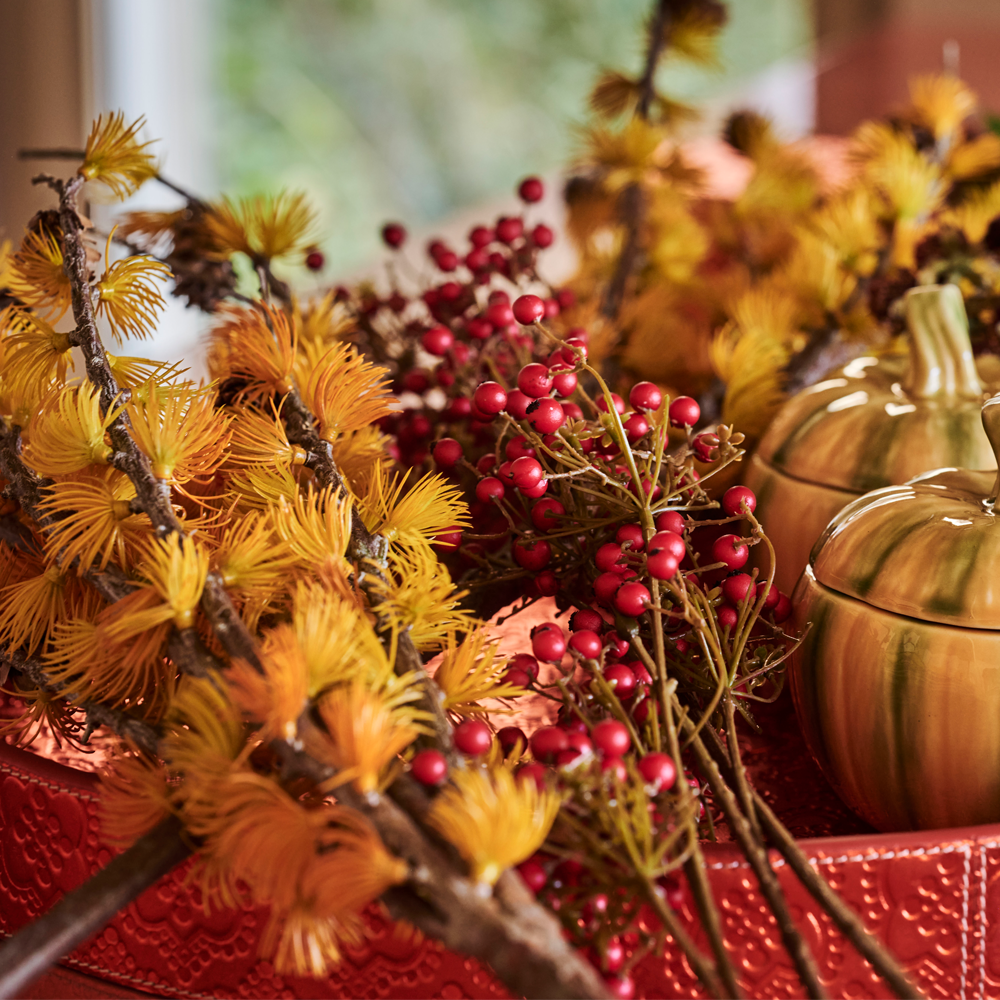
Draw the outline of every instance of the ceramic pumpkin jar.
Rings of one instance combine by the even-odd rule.
[[[877,490],[850,504],[834,518],[818,541],[793,597],[797,627],[809,630],[792,658],[789,682],[809,749],[845,802],[881,831],[953,827],[1000,821],[1000,510],[996,511],[998,473],[948,469],[927,474],[905,485]],[[993,443],[1000,447],[1000,395],[985,404],[982,420]]]
[[[790,593],[807,562],[812,546],[834,514],[867,491],[904,482],[924,472],[941,467],[995,468],[993,453],[981,427],[979,409],[986,395],[973,359],[964,304],[957,285],[918,287],[907,292],[905,303],[909,340],[908,355],[883,358],[861,357],[790,399],[776,416],[752,458],[745,482],[758,497],[757,516],[770,531],[776,554],[776,585]]]

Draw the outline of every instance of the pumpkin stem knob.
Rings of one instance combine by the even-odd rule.
[[[910,336],[910,366],[907,384],[907,394],[917,398],[981,398],[984,391],[975,366],[969,334],[969,326],[961,291],[955,284],[921,286],[911,289],[905,295],[907,325]]]
[[[992,509],[996,502],[1000,493],[1000,393],[987,400],[982,406],[982,420],[985,432],[991,444],[998,463],[998,475],[991,492],[986,502],[988,507]]]

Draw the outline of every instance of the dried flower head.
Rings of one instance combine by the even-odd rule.
[[[152,142],[139,143],[137,136],[145,122],[141,117],[126,127],[123,111],[107,115],[101,115],[94,123],[87,141],[84,159],[77,173],[86,179],[104,183],[121,200],[133,193],[147,180],[155,176],[158,171],[153,158],[147,150]]]

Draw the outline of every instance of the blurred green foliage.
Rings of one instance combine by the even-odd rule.
[[[558,169],[573,152],[575,126],[587,121],[586,99],[599,67],[614,67],[636,72],[642,61],[640,27],[650,7],[649,0],[220,0],[221,98],[218,162],[223,189],[238,194],[272,191],[284,185],[308,191],[322,213],[330,274],[343,273],[370,259],[378,251],[378,226],[391,217],[418,228],[459,208],[510,192],[521,175]],[[720,91],[782,57],[802,52],[810,42],[806,0],[735,0],[722,42],[722,72],[708,72],[687,66],[665,67],[662,82],[672,95],[695,100]]]

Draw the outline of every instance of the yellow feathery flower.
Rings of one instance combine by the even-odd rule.
[[[288,440],[280,414],[280,409],[276,409],[272,402],[270,415],[248,405],[236,405],[229,410],[234,419],[231,425],[232,435],[227,465],[241,467],[273,464],[303,466],[307,457],[306,451],[298,445],[293,446]]]
[[[659,197],[653,200],[654,209],[649,216],[654,235],[649,255],[650,261],[662,278],[669,282],[683,283],[691,280],[696,268],[704,258],[709,248],[709,241],[705,228],[693,217],[683,199],[676,197]]]
[[[388,389],[388,375],[386,370],[368,362],[350,345],[339,344],[329,349],[309,371],[300,373],[303,402],[318,419],[320,436],[332,442],[338,435],[358,430],[371,424],[391,412],[393,398]]]
[[[170,268],[164,263],[146,255],[134,255],[109,263],[109,257],[112,234],[108,239],[105,255],[105,272],[96,287],[98,298],[96,312],[108,320],[112,335],[120,345],[125,337],[145,339],[153,333],[160,314],[165,306],[165,301],[155,282],[166,282],[171,274]]]
[[[991,222],[1000,214],[1000,180],[986,188],[976,190],[960,204],[948,210],[944,215],[944,219],[962,231],[971,244],[980,243],[984,238]]]
[[[182,537],[175,533],[162,540],[155,540],[148,543],[145,551],[146,557],[142,566],[143,573],[171,609],[175,626],[180,629],[192,627],[194,620],[194,612],[199,603],[209,568],[209,554],[191,537]]]
[[[127,407],[135,441],[151,461],[154,477],[180,485],[198,477],[209,477],[224,460],[231,434],[229,427],[231,417],[215,407],[212,397],[199,390],[188,390],[169,396],[156,386],[151,384],[146,401],[133,397]]]
[[[47,390],[54,378],[59,384],[65,381],[67,370],[74,368],[69,333],[56,331],[40,317],[22,309],[11,309],[6,314],[8,334],[4,341],[4,381],[6,391],[21,391],[37,397]]]
[[[1000,137],[991,132],[987,132],[969,141],[951,146],[946,165],[946,172],[952,177],[958,180],[974,178],[1000,167]]]
[[[936,140],[953,134],[958,127],[976,108],[977,100],[975,95],[966,84],[954,76],[928,74],[911,79],[909,86],[913,110],[920,122],[932,131]]]
[[[43,644],[55,625],[66,613],[66,589],[70,581],[57,565],[41,568],[38,572],[0,588],[0,644],[16,649],[22,647],[25,653],[30,655]],[[34,568],[34,560],[27,559],[27,564]]]
[[[428,541],[448,528],[467,526],[470,522],[467,507],[458,488],[448,485],[447,480],[439,474],[426,474],[404,494],[404,489],[408,475],[390,477],[385,467],[381,466],[374,471],[368,493],[358,503],[363,521],[370,532],[382,534],[391,542],[398,540],[413,545]]]
[[[183,208],[175,211],[135,211],[128,213],[119,227],[123,238],[128,239],[139,237],[141,244],[148,248],[161,244],[169,244],[175,225],[183,219],[189,209]]]
[[[221,311],[222,321],[212,329],[209,356],[209,370],[217,381],[236,379],[247,383],[242,395],[251,400],[289,392],[293,385],[292,375],[295,367],[297,341],[295,331],[284,311],[262,304],[256,308],[227,307]]]
[[[145,118],[139,118],[129,126],[125,125],[124,113],[120,111],[106,118],[102,114],[94,124],[87,141],[84,160],[78,171],[85,179],[103,182],[119,199],[124,199],[133,193],[147,180],[155,176],[157,169],[152,155],[146,150],[153,142],[140,143],[136,137],[145,122]]]
[[[227,587],[243,596],[265,597],[282,588],[288,571],[293,561],[286,542],[277,537],[271,520],[254,511],[234,521],[223,529],[213,553],[212,562]]]
[[[445,695],[443,708],[461,715],[485,715],[487,710],[477,703],[484,698],[500,698],[516,696],[524,693],[524,689],[502,681],[507,665],[506,660],[498,658],[498,641],[491,640],[487,628],[480,628],[473,632],[459,645],[454,634],[449,635],[439,668],[434,676],[435,682]]]
[[[272,515],[277,532],[294,554],[330,585],[335,586],[346,579],[351,569],[345,557],[350,537],[352,510],[351,500],[330,487],[318,492],[296,493],[289,502],[282,497]]]
[[[206,217],[206,227],[213,241],[220,249],[220,253],[226,256],[234,252],[241,252],[255,259],[271,260],[299,252],[315,241],[314,231],[316,216],[303,193],[283,192],[276,197],[262,196],[241,200],[235,203],[226,198],[211,207]]]
[[[24,453],[25,462],[42,476],[48,477],[68,475],[93,465],[105,465],[113,450],[105,441],[106,430],[122,411],[125,406],[115,406],[105,415],[101,414],[100,391],[88,383],[82,386],[64,386],[54,389],[42,403],[41,411],[32,422]]]
[[[615,130],[602,126],[589,128],[584,133],[584,157],[590,162],[605,170],[604,186],[608,192],[618,191],[631,183],[643,183],[659,165],[659,151],[666,137],[665,129],[635,116],[629,120],[623,128]]]
[[[72,305],[72,295],[69,279],[63,267],[63,251],[58,237],[43,226],[36,230],[30,230],[25,234],[19,251],[10,258],[7,284],[12,294],[22,302],[32,307],[51,310],[52,321],[57,322]]]
[[[896,217],[909,220],[928,215],[938,207],[944,195],[940,167],[914,148],[905,136],[894,134],[877,157],[870,162],[867,168],[868,174],[881,191],[886,202]]]
[[[557,795],[547,790],[541,792],[533,781],[518,781],[506,767],[500,767],[488,772],[478,769],[453,771],[450,784],[434,799],[428,818],[432,825],[455,846],[469,864],[475,881],[493,885],[507,868],[522,861],[536,851],[544,841],[559,809],[560,802]]]
[[[82,749],[79,742],[84,726],[77,707],[69,703],[65,698],[44,689],[31,690],[15,687],[14,693],[24,704],[18,715],[0,725],[0,739],[20,748],[29,748],[40,735],[52,736],[59,747],[64,739],[72,746]]]
[[[355,329],[356,323],[343,303],[336,301],[335,291],[329,291],[321,298],[310,301],[304,306],[296,302],[292,320],[296,330],[300,350],[310,350],[314,352],[313,357],[318,360],[334,343],[340,340]]]
[[[169,385],[177,389],[179,378],[190,369],[180,367],[180,363],[171,363],[131,356],[118,356],[106,353],[109,367],[119,386],[135,391],[145,386],[148,397],[148,385],[155,385],[165,391]],[[179,383],[186,386],[190,383]]]
[[[169,815],[170,807],[166,768],[137,751],[115,753],[100,776],[100,820],[103,834],[108,841],[123,848],[128,847]]]
[[[381,775],[386,768],[416,737],[422,729],[410,721],[411,713],[399,710],[379,692],[367,688],[362,681],[356,680],[352,684],[333,689],[320,699],[318,708],[329,735],[329,743],[312,747],[339,770],[335,780],[337,785],[351,781],[363,795],[379,789]]]
[[[331,443],[331,455],[338,470],[352,492],[357,495],[366,491],[374,469],[387,459],[387,446],[389,439],[379,431],[378,427],[371,425],[349,434],[341,434]]]
[[[835,248],[843,266],[862,276],[870,275],[877,263],[877,251],[881,241],[878,223],[879,209],[870,192],[864,189],[853,189],[829,200],[809,219],[807,225]]]
[[[275,465],[263,465],[248,468],[232,474],[228,478],[229,496],[241,509],[265,510],[279,506],[282,502],[289,503],[300,493],[300,487],[291,466]]]
[[[94,699],[127,709],[152,722],[159,721],[170,704],[175,688],[177,669],[163,655],[170,623],[143,628],[136,636],[127,636],[121,641],[115,638],[116,624],[157,598],[144,588],[105,608],[95,617],[64,618],[57,623],[44,656],[46,675],[60,685],[64,695],[77,702]]]
[[[119,568],[129,569],[140,546],[151,530],[151,524],[146,513],[132,513],[129,503],[135,498],[135,489],[125,473],[109,469],[98,475],[83,475],[55,483],[39,507],[43,512],[61,517],[49,529],[45,547],[46,557],[67,566],[79,558],[79,571],[83,572],[95,565],[100,570],[104,570],[113,557]]]
[[[457,591],[447,570],[428,546],[415,546],[404,550],[390,550],[388,582],[378,584],[380,599],[374,610],[380,617],[384,616],[400,632],[407,632],[416,647],[422,651],[440,648],[449,633],[471,631],[478,622],[460,606],[468,591]]]

